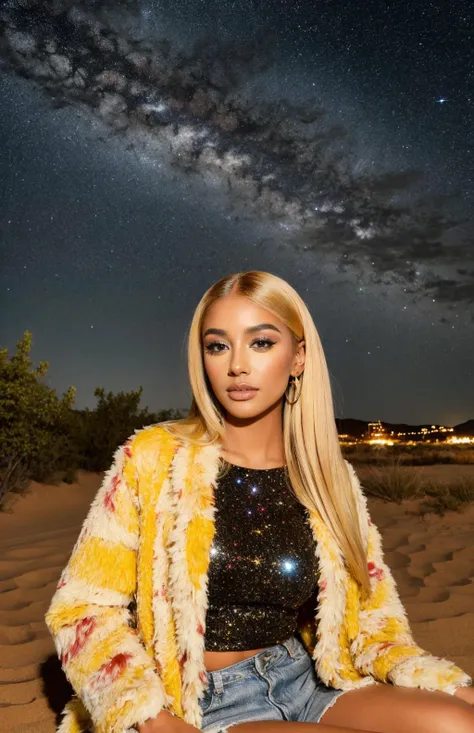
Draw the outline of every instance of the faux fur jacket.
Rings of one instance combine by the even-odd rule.
[[[76,693],[66,707],[57,733],[124,733],[165,708],[200,729],[203,716],[198,702],[207,684],[204,656],[204,638],[207,601],[207,574],[214,529],[214,498],[221,446],[197,447],[173,437],[159,423],[138,431],[118,448],[88,513],[45,618],[63,668]],[[356,583],[346,569],[336,545],[317,513],[309,513],[319,566],[317,607],[298,621],[298,631],[322,681],[335,688],[354,689],[378,681],[453,693],[458,686],[470,685],[472,679],[452,662],[426,653],[414,641],[391,573],[383,559],[380,534],[368,515],[366,501],[353,467],[347,462],[368,546],[367,562],[371,579],[371,595],[363,601]]]

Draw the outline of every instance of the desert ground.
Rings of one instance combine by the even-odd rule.
[[[101,475],[79,471],[77,483],[49,485],[31,482],[27,495],[9,497],[0,518],[0,729],[9,733],[54,733],[61,709],[71,692],[59,665],[52,640],[44,622],[44,616],[61,572],[67,561],[91,501],[100,484]],[[474,503],[460,513],[448,511],[444,517],[430,514],[421,517],[417,501],[407,501],[399,505],[369,498],[370,514],[383,535],[386,561],[392,569],[416,639],[421,646],[433,653],[453,660],[470,674],[474,673]],[[426,479],[447,482],[462,476],[474,477],[474,465],[436,465],[408,469],[421,472]],[[358,472],[363,482],[363,468]]]

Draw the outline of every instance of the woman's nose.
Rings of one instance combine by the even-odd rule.
[[[243,371],[248,374],[249,369],[248,360],[241,350],[235,350],[232,354],[230,362],[230,368],[233,373],[239,373]]]

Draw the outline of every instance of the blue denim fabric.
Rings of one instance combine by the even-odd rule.
[[[258,653],[243,661],[214,672],[207,672],[209,685],[200,701],[203,717],[201,729],[207,733],[216,733],[238,723],[277,720],[318,723],[324,713],[344,691],[327,687],[318,677],[314,667],[314,662],[296,637],[292,636],[285,641]]]

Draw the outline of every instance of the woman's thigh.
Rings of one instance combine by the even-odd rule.
[[[468,703],[441,691],[429,691],[420,689],[396,687],[388,684],[380,683],[347,692],[336,700],[333,706],[327,710],[320,720],[324,724],[342,727],[346,726],[358,730],[367,730],[385,733],[474,733],[474,709]]]

